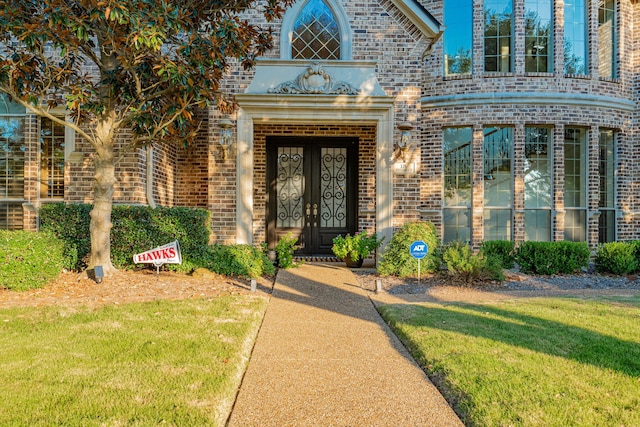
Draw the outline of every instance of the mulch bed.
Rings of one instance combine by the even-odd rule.
[[[251,294],[251,283],[247,280],[231,278],[208,272],[191,276],[162,270],[158,275],[154,270],[141,270],[139,271],[119,271],[112,277],[106,278],[99,284],[89,278],[83,273],[63,272],[59,277],[42,288],[23,291],[11,291],[0,288],[0,308],[35,306],[77,305],[93,307],[111,304],[120,304],[158,300],[163,299],[174,300],[215,297],[223,295]],[[257,283],[257,293],[271,293],[273,278],[260,278]]]

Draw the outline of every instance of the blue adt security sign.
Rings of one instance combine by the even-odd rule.
[[[419,240],[413,242],[410,247],[410,255],[416,259],[420,259],[425,258],[428,252],[428,245],[423,241]]]

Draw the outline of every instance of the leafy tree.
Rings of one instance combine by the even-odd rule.
[[[223,113],[233,110],[233,102],[219,92],[222,79],[236,61],[246,69],[252,66],[255,58],[272,48],[272,28],[249,22],[247,11],[263,14],[267,24],[280,17],[292,0],[0,0],[0,94],[4,93],[36,115],[46,117],[59,124],[73,128],[77,134],[88,141],[95,151],[94,207],[91,213],[91,258],[88,266],[102,265],[107,275],[114,271],[110,255],[111,213],[117,161],[128,151],[149,145],[159,140],[187,143],[197,134],[198,124],[194,119],[197,109],[216,104]],[[73,120],[68,122],[52,114],[52,107],[65,106]],[[129,133],[128,145],[114,144],[125,132]]]

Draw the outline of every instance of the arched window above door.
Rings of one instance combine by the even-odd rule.
[[[281,42],[281,59],[309,59],[332,60],[351,60],[351,32],[346,15],[339,2],[328,0],[302,0],[295,3],[286,14],[283,20]]]

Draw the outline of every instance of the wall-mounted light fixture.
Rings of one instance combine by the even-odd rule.
[[[232,136],[232,131],[233,123],[227,114],[218,122],[218,126],[220,129],[220,138],[219,142],[222,149],[222,160],[227,160],[227,156],[228,150],[231,145],[233,141]]]
[[[397,145],[401,153],[402,158],[404,159],[406,152],[410,148],[411,131],[414,127],[408,122],[402,122],[397,125],[397,128],[401,131],[401,135]]]

